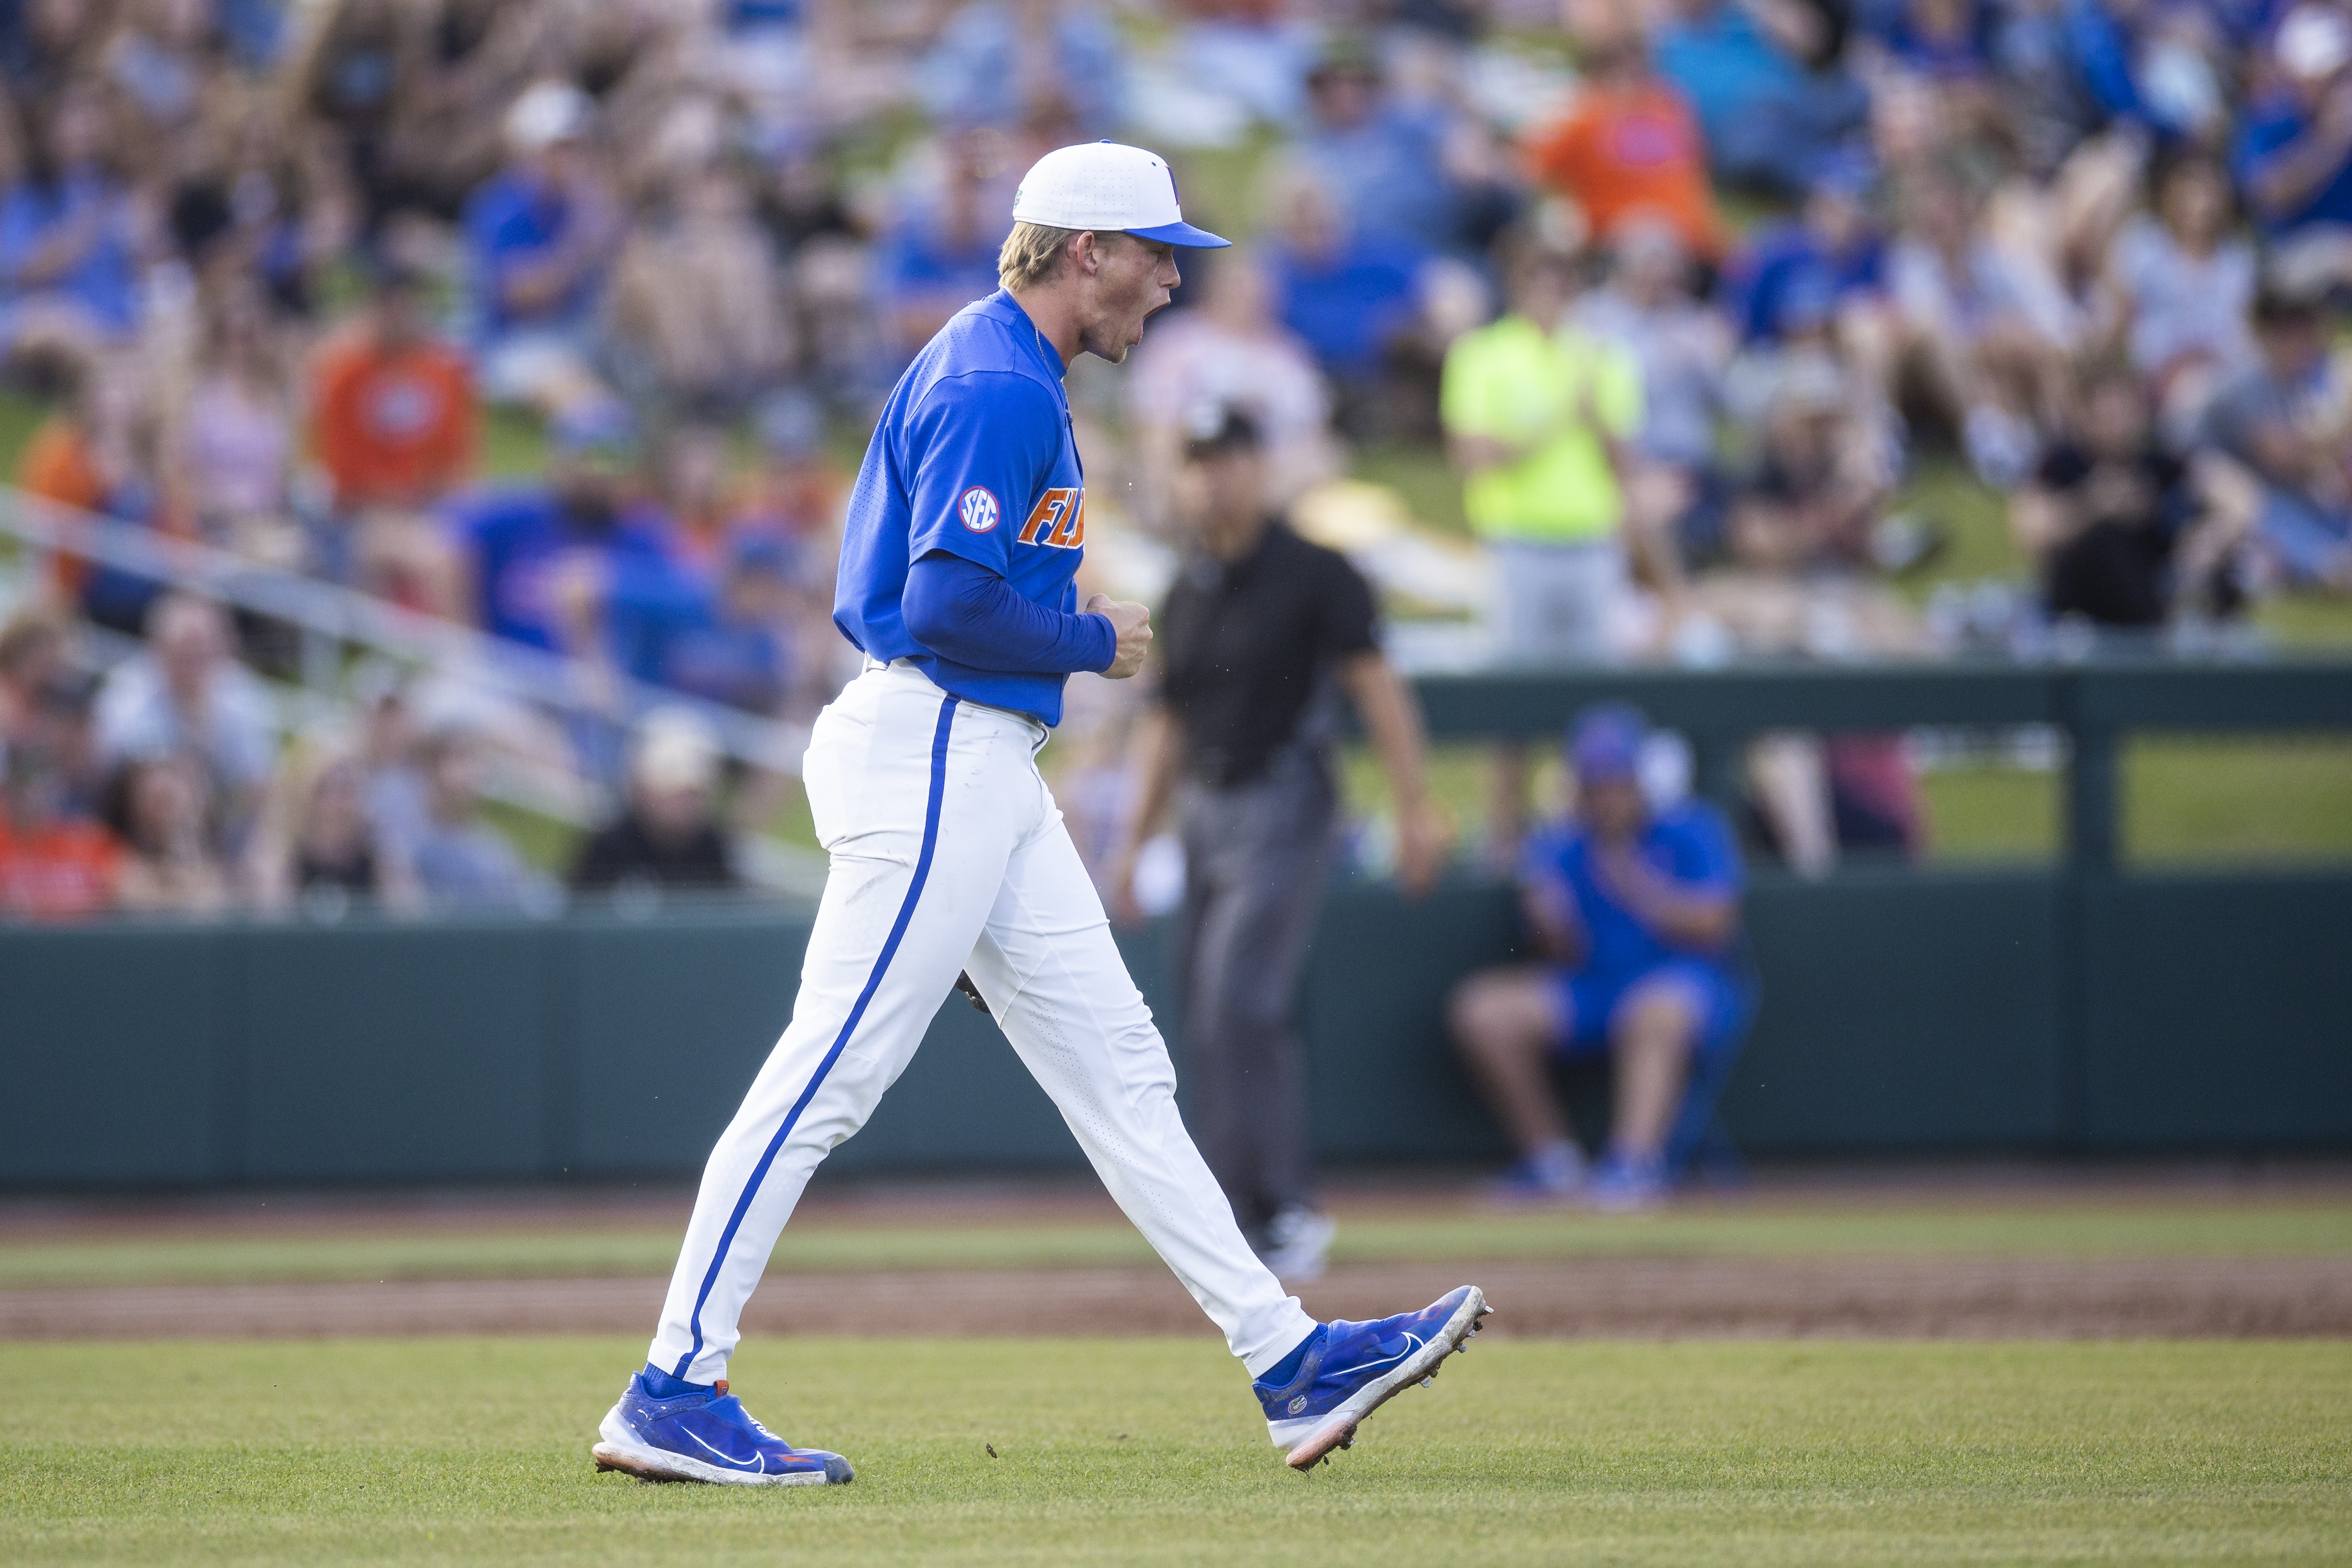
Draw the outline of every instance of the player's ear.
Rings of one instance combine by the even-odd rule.
[[[1097,235],[1092,231],[1079,231],[1066,244],[1068,256],[1078,273],[1091,276],[1100,268],[1100,245]]]

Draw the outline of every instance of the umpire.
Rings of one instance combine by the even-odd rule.
[[[1176,942],[1194,1134],[1244,1233],[1286,1283],[1318,1277],[1335,1227],[1316,1207],[1307,1132],[1303,1053],[1292,1020],[1295,993],[1335,845],[1339,800],[1333,758],[1339,691],[1351,700],[1385,771],[1396,803],[1398,878],[1410,896],[1427,891],[1440,869],[1447,835],[1424,794],[1424,741],[1417,704],[1378,646],[1378,616],[1368,583],[1342,556],[1302,539],[1269,507],[1267,465],[1258,424],[1242,411],[1211,406],[1189,421],[1176,508],[1194,529],[1185,564],[1155,622],[1156,695],[1135,743],[1142,796],[1110,875],[1114,908],[1124,921],[1141,917],[1132,894],[1137,855],[1174,799],[1180,805],[1186,887]]]

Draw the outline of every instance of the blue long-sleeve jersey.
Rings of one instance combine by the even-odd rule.
[[[878,660],[911,659],[944,690],[969,700],[1033,715],[1048,725],[1058,724],[1066,674],[1108,666],[1114,646],[1106,618],[1076,615],[1074,579],[1084,549],[1085,511],[1083,480],[1057,355],[1010,294],[1002,290],[960,311],[921,351],[893,391],[870,444],[850,501],[836,586],[835,623],[861,650]],[[940,639],[928,643],[909,618],[909,573],[915,563],[941,551],[993,574],[1042,613],[1024,613],[956,573],[915,592],[916,621]],[[1057,668],[1038,667],[1050,648],[1065,649],[1074,662]]]

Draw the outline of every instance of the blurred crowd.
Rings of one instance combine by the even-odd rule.
[[[2305,0],[0,0],[0,377],[46,411],[13,476],[26,496],[405,605],[689,700],[607,754],[572,758],[617,803],[576,853],[575,886],[731,885],[731,832],[776,807],[697,705],[803,720],[849,673],[828,609],[846,459],[905,360],[959,307],[992,290],[1014,183],[1045,150],[1112,134],[1171,154],[1193,215],[1249,237],[1202,257],[1127,371],[1072,372],[1107,585],[1152,594],[1184,546],[1183,429],[1205,407],[1245,409],[1264,433],[1279,498],[1334,544],[1366,537],[1358,456],[1443,450],[1491,572],[1478,615],[1499,658],[1851,656],[2225,626],[2263,594],[2352,590],[2352,401],[2334,342],[2352,265],[2352,7]],[[342,718],[289,727],[270,682],[298,675],[299,638],[117,566],[58,553],[24,575],[0,641],[0,906],[17,913],[543,904],[557,892],[494,827],[481,788],[515,728],[392,668],[345,670]],[[1771,842],[1812,867],[1844,843],[1916,843],[1916,812],[1893,738],[1785,737],[1759,747],[1751,769]],[[1912,601],[1891,585],[1943,548],[1947,520],[1897,497],[1933,463],[1966,468],[2004,497],[2033,591]],[[1393,601],[1450,605],[1410,573],[1411,553],[1366,560]]]

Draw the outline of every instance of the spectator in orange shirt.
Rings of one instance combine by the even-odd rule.
[[[430,335],[424,317],[419,278],[394,268],[379,276],[370,312],[350,334],[330,344],[314,368],[312,399],[317,452],[333,486],[336,508],[351,535],[324,541],[327,570],[393,599],[446,614],[455,609],[450,563],[429,520],[429,508],[471,476],[477,454],[478,410],[471,368],[462,352]]]
[[[163,503],[152,481],[155,425],[138,384],[126,373],[105,373],[83,358],[60,356],[36,361],[36,390],[51,393],[58,407],[37,429],[18,458],[15,483],[31,498],[52,505],[35,512],[69,524],[82,514],[94,514],[184,536],[190,531],[185,515]],[[137,635],[161,587],[151,580],[62,550],[52,559],[53,581],[59,594],[102,627]]]
[[[66,402],[37,426],[17,460],[15,485],[34,501],[50,503],[60,521],[69,521],[74,515],[100,511],[111,489],[95,450],[83,382],[76,380]],[[79,601],[91,570],[90,562],[82,557],[61,551],[52,557],[51,572],[56,590],[68,601]],[[51,508],[37,508],[36,517]]]
[[[1538,132],[1526,150],[1532,172],[1545,185],[1577,203],[1596,241],[1610,242],[1628,220],[1642,214],[1664,220],[1691,252],[1713,264],[1723,255],[1724,235],[1708,178],[1706,145],[1699,123],[1677,91],[1655,76],[1638,32],[1612,27],[1588,46],[1589,71],[1584,88],[1567,116]]]
[[[105,911],[113,902],[119,873],[117,845],[102,827],[67,816],[63,808],[67,779],[59,757],[44,747],[19,746],[9,748],[0,789],[0,920],[55,921],[85,918]]]
[[[337,507],[347,515],[383,506],[415,510],[429,507],[470,476],[476,454],[477,413],[471,371],[462,353],[428,334],[417,280],[412,274],[392,269],[378,280],[371,312],[355,331],[328,347],[316,367],[314,396],[318,453],[334,486]]]
[[[35,430],[18,458],[16,485],[30,496],[80,513],[100,510],[111,488],[96,450],[90,381],[86,374],[77,370],[62,373],[55,389],[59,405]]]
[[[79,357],[60,353],[30,358],[28,371],[34,394],[55,407],[31,434],[17,460],[14,482],[29,498],[49,503],[64,514],[98,512],[113,488],[99,457],[96,435],[97,415],[95,377],[86,362]],[[52,569],[57,590],[68,601],[78,600],[90,569],[88,559],[61,552],[53,558]]]

